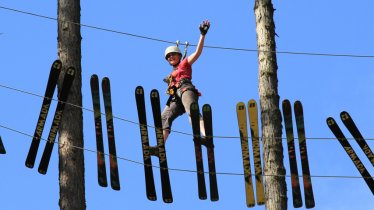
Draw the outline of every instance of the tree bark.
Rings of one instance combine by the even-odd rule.
[[[71,66],[76,69],[76,75],[72,86],[70,92],[62,120],[59,132],[59,173],[60,195],[59,205],[61,210],[86,210],[85,191],[84,168],[84,155],[83,150],[72,147],[73,145],[78,147],[83,148],[83,120],[82,109],[68,104],[73,104],[82,107],[81,78],[81,41],[80,26],[72,23],[80,23],[80,0],[58,0],[58,55],[63,64],[62,76],[64,75],[67,68]],[[58,87],[61,89],[61,82]]]
[[[264,161],[265,189],[266,200],[265,203],[267,210],[283,210],[287,209],[287,192],[285,178],[285,171],[283,163],[282,129],[282,124],[281,114],[279,108],[278,82],[277,75],[276,47],[275,38],[275,26],[273,18],[274,9],[271,0],[256,0],[254,9],[256,20],[256,26],[259,72],[259,88],[260,104],[262,128],[263,155]]]

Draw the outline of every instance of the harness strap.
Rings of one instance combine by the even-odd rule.
[[[196,88],[192,87],[188,87],[186,88],[178,89],[178,90],[180,93],[180,98],[184,92],[189,90],[193,91],[199,96],[201,96],[201,94]]]

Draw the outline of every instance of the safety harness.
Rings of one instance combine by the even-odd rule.
[[[170,75],[164,79],[164,82],[167,82],[168,86],[166,92],[169,96],[167,103],[168,107],[170,104],[170,102],[174,102],[182,104],[181,97],[182,99],[182,94],[187,91],[191,91],[195,92],[198,96],[201,96],[201,94],[195,87],[192,83],[190,79],[186,78],[182,78],[178,83],[178,88],[174,85],[172,85],[172,81],[176,80]],[[182,87],[186,85],[187,84],[191,84],[186,87]]]

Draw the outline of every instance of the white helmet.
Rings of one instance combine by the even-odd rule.
[[[182,57],[182,54],[180,50],[177,46],[170,46],[166,48],[164,56],[165,56],[165,59],[167,59],[167,55],[170,53],[179,53]]]

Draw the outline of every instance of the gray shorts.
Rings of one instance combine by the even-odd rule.
[[[185,111],[188,115],[190,120],[190,105],[194,102],[198,103],[198,99],[199,97],[197,91],[192,90],[188,90],[184,92],[183,91],[181,98],[178,98],[180,102],[176,101],[171,101],[170,104],[165,107],[162,113],[162,121],[163,129],[168,130],[170,131],[172,124],[173,121],[179,116],[184,114]],[[177,97],[179,96],[174,96]]]

